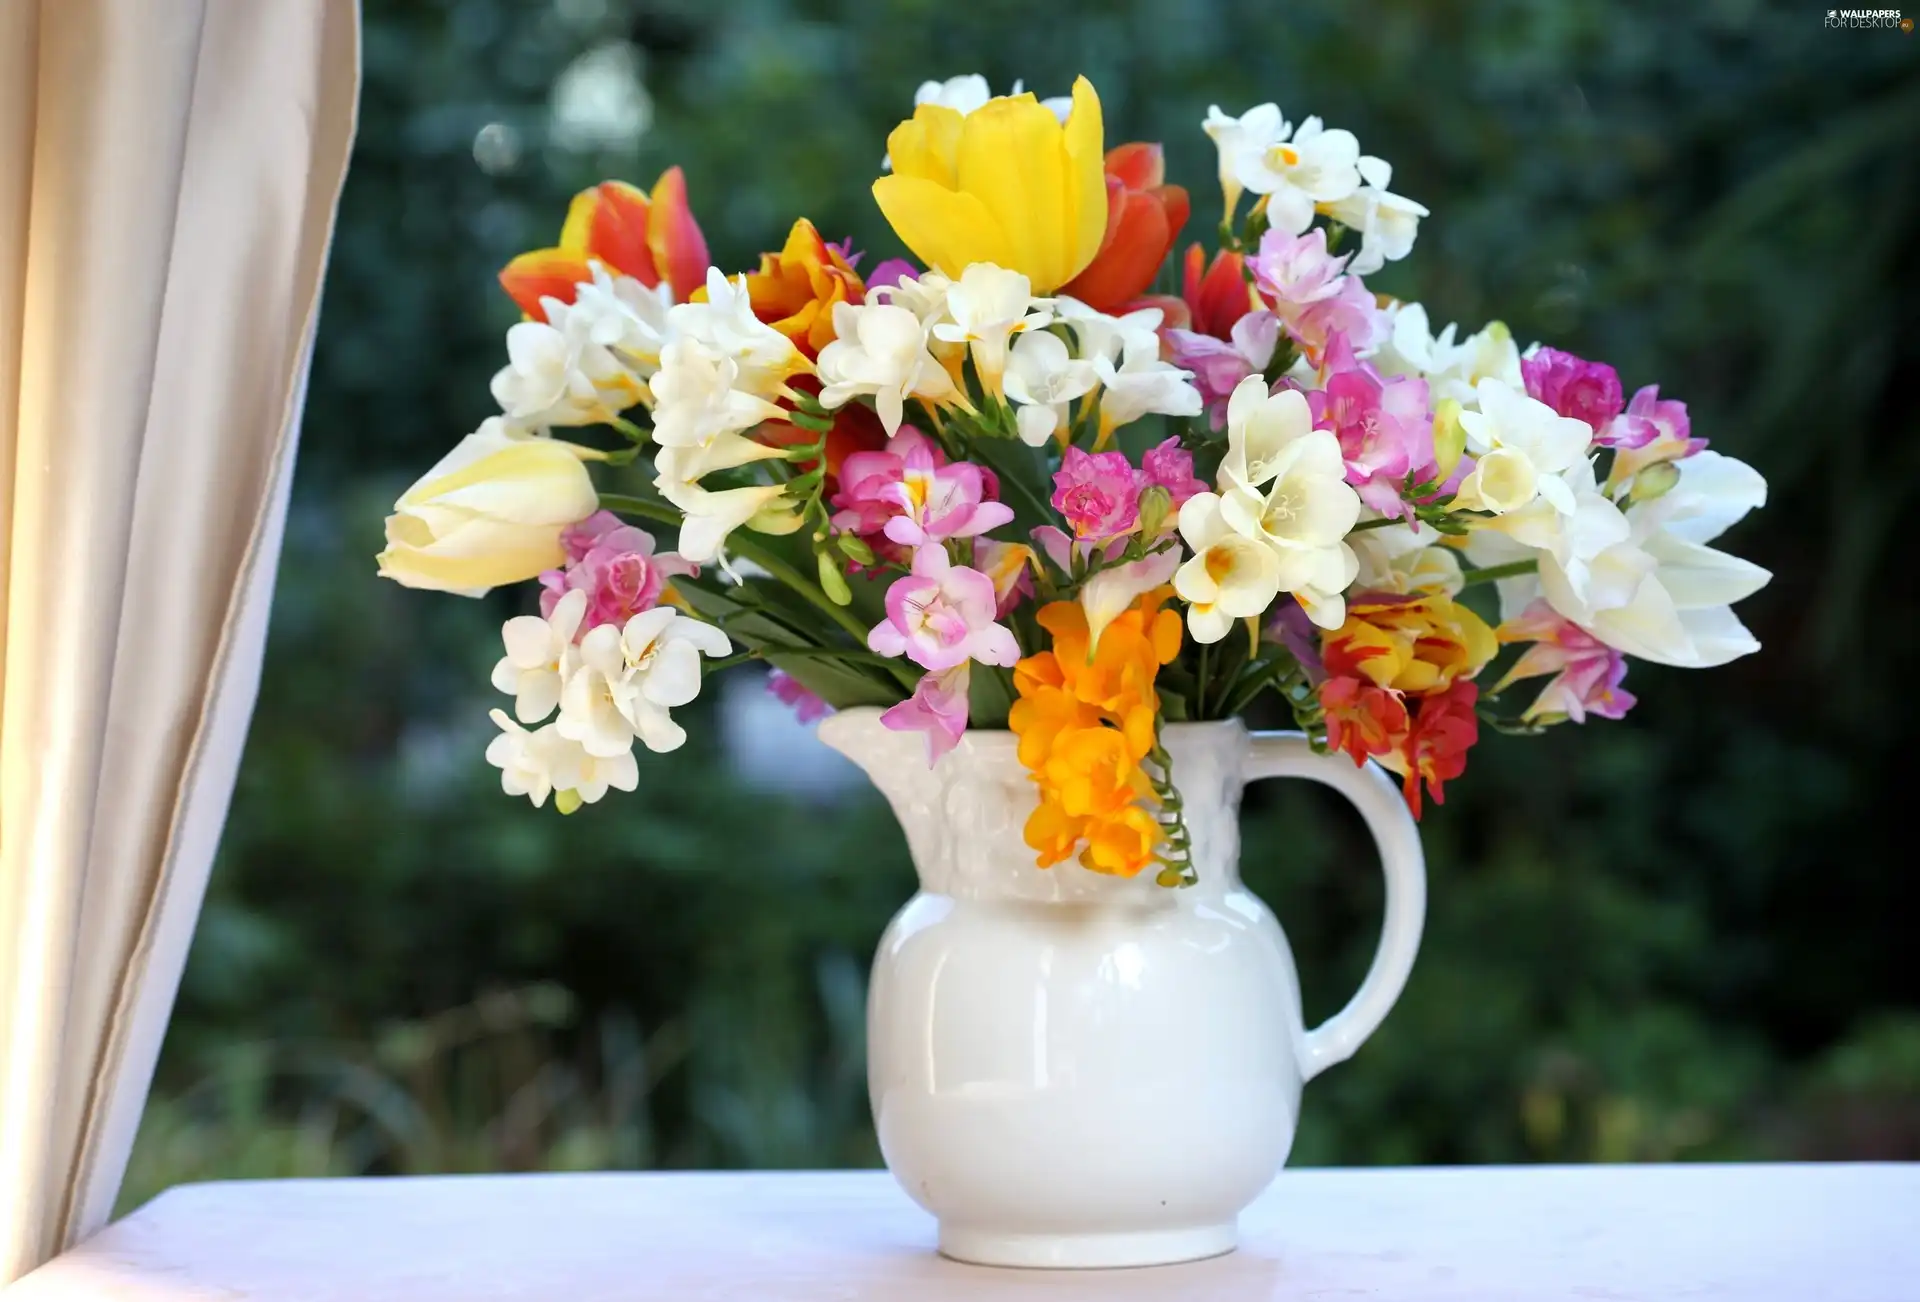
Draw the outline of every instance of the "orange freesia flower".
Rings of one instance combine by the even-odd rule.
[[[1189,215],[1189,198],[1183,187],[1165,184],[1164,152],[1159,144],[1135,142],[1118,146],[1106,154],[1107,222],[1101,246],[1093,261],[1060,291],[1079,299],[1102,312],[1117,312],[1144,293],[1152,284]]]
[[[579,283],[592,279],[589,263],[597,260],[612,273],[629,276],[651,289],[666,280],[677,301],[684,302],[702,285],[708,265],[707,245],[688,205],[684,175],[678,165],[661,174],[650,195],[627,182],[609,181],[577,194],[571,203],[557,246],[518,255],[499,273],[500,284],[530,318],[545,319],[540,300],[545,296],[572,303]]]
[[[754,314],[792,340],[810,358],[816,357],[820,349],[835,338],[832,321],[833,305],[842,302],[859,305],[864,299],[864,283],[840,248],[825,242],[811,222],[803,217],[795,222],[781,252],[763,254],[759,270],[746,278]]]
[[[1132,877],[1155,861],[1164,835],[1152,782],[1142,765],[1156,741],[1158,703],[1153,684],[1159,668],[1178,655],[1183,626],[1177,612],[1159,609],[1172,590],[1162,587],[1141,597],[1107,627],[1096,649],[1091,649],[1085,612],[1077,602],[1052,602],[1038,613],[1038,621],[1053,637],[1052,649],[1019,661],[1013,674],[1019,698],[1010,710],[1009,725],[1019,739],[1018,756],[1040,787],[1040,801],[1024,832],[1042,868],[1064,860],[1079,846],[1082,865],[1097,871]]]

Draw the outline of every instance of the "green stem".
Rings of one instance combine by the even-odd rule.
[[[1211,646],[1202,642],[1199,647],[1194,696],[1194,718],[1198,720],[1206,720],[1206,700],[1209,678]]]
[[[728,541],[730,550],[762,567],[771,575],[828,615],[864,649],[869,630],[846,609],[836,604],[814,583],[773,551],[762,546],[747,533],[736,531]],[[683,521],[680,513],[668,504],[630,495],[602,494],[599,499],[602,507],[677,527]],[[886,660],[892,675],[911,692],[917,684],[918,677],[893,660]]]
[[[1393,517],[1383,517],[1378,519],[1358,522],[1354,525],[1350,532],[1356,532],[1387,527],[1402,522],[1398,519]]]
[[[1531,559],[1526,559],[1505,564],[1474,569],[1467,572],[1462,581],[1462,587],[1526,575],[1537,571],[1538,561]]]

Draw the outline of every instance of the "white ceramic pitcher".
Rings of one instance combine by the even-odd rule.
[[[1403,987],[1419,945],[1425,898],[1423,858],[1415,826],[1391,778],[1339,756],[1317,756],[1299,734],[1249,734],[1238,721],[1169,725],[1163,735],[1189,823],[1199,884],[1182,890],[1096,874],[1070,862],[1042,871],[1021,836],[1036,795],[1009,733],[972,731],[931,770],[921,735],[884,730],[874,709],[854,709],[822,722],[820,737],[862,766],[890,802],[907,836],[921,888],[893,919],[876,954],[868,1006],[869,1091],[882,1154],[909,1195],[939,1219],[940,1250],[963,1261],[1014,1266],[1107,1267],[1166,1263],[1224,1253],[1235,1246],[1237,1216],[1280,1171],[1292,1144],[1302,1083],[1349,1056],[1380,1023]],[[1249,780],[1305,776],[1336,788],[1361,810],[1381,852],[1387,883],[1383,939],[1358,993],[1324,1026],[1305,1030],[1292,954],[1270,910],[1239,881],[1238,803]]]

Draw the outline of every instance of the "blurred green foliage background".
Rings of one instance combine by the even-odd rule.
[[[866,189],[919,80],[967,71],[1057,94],[1084,71],[1103,93],[1110,140],[1164,140],[1203,234],[1219,215],[1204,110],[1276,99],[1293,119],[1316,112],[1395,164],[1395,188],[1431,206],[1415,255],[1374,281],[1472,329],[1492,315],[1690,402],[1696,433],[1763,469],[1774,501],[1729,541],[1778,575],[1744,610],[1767,650],[1705,675],[1635,667],[1636,713],[1536,740],[1489,737],[1425,829],[1433,883],[1428,938],[1408,994],[1366,1051],[1310,1091],[1295,1159],[1308,1164],[1920,1155],[1920,974],[1909,940],[1920,897],[1889,773],[1911,769],[1917,604],[1894,535],[1920,484],[1916,340],[1920,41],[1888,32],[1827,31],[1814,5],[1406,0],[1053,0],[368,0],[360,134],[332,260],[262,695],[223,848],[125,1193],[129,1205],[176,1181],[223,1176],[620,1166],[836,1166],[877,1162],[864,1096],[860,1014],[868,953],[912,882],[902,837],[871,794],[769,797],[730,767],[710,691],[681,754],[643,762],[643,789],[565,820],[503,797],[482,757],[499,620],[531,603],[525,590],[477,602],[403,591],[373,577],[381,514],[405,483],[492,410],[486,388],[514,312],[491,278],[511,253],[552,242],[571,192],[606,175],[643,182],[679,161],[719,264],[743,268],[803,213],[882,258],[898,251]],[[1293,938],[1313,1018],[1329,1012],[1355,985],[1373,946],[1380,886],[1357,820],[1314,791],[1276,789],[1249,801],[1246,868]]]

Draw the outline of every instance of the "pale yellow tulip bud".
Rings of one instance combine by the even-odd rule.
[[[594,513],[599,502],[582,458],[598,455],[561,440],[515,434],[497,417],[466,438],[402,495],[386,522],[387,547],[377,557],[380,575],[407,586],[478,596],[493,587],[527,580],[564,562],[561,531]]]

